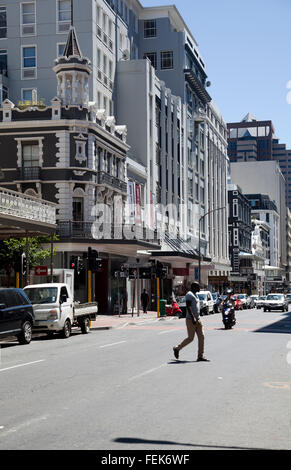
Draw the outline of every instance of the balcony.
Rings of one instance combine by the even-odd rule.
[[[128,241],[134,240],[157,244],[159,243],[157,231],[152,230],[148,230],[144,227],[133,224],[113,225],[115,224],[103,224],[97,228],[101,230],[94,232],[94,222],[76,221],[67,220],[69,221],[59,221],[57,225],[57,233],[61,239],[68,239],[72,240],[75,239],[100,240],[125,241],[130,240]]]
[[[192,69],[184,69],[185,78],[186,80],[189,84],[191,88],[198,96],[204,104],[206,104],[211,101],[211,97],[210,96],[206,90],[204,85],[201,82],[195,73]]]
[[[124,193],[127,193],[127,183],[114,176],[111,175],[103,171],[99,171],[97,174],[97,183],[103,185],[109,186],[111,189],[115,189],[120,191]]]
[[[9,221],[10,227],[13,227],[16,222],[26,222],[28,226],[33,224],[46,224],[55,227],[56,221],[56,205],[47,201],[25,195],[25,194],[16,192],[5,188],[0,188],[0,218]],[[13,235],[13,230],[10,230],[10,236]]]
[[[20,171],[20,175],[19,176],[21,180],[29,181],[34,180],[39,180],[40,178],[40,167],[22,167],[18,170]]]

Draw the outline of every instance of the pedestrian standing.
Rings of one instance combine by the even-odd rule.
[[[179,354],[180,350],[186,346],[194,340],[195,333],[197,334],[198,342],[198,354],[197,361],[203,361],[208,362],[209,360],[204,357],[204,337],[203,326],[202,322],[200,318],[200,304],[198,296],[196,295],[200,288],[199,284],[195,281],[191,286],[185,297],[186,303],[186,324],[188,335],[179,345],[173,347],[174,355],[176,359],[179,359]]]
[[[149,296],[146,290],[145,288],[141,295],[141,303],[143,308],[143,312],[146,313],[147,313],[147,310],[149,302]]]
[[[122,314],[127,314],[127,309],[128,295],[126,289],[123,290],[122,301]]]

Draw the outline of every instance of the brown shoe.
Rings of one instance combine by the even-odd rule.
[[[175,347],[173,347],[174,355],[177,360],[179,359],[179,350]]]
[[[204,357],[201,357],[197,359],[197,362],[210,362],[210,360]]]

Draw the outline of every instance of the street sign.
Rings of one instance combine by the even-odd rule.
[[[35,266],[34,271],[35,276],[47,276],[48,274],[48,267],[46,266]]]

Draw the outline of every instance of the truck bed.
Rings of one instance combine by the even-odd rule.
[[[95,319],[98,311],[98,304],[95,302],[86,303],[82,303],[74,302],[74,317],[79,318],[77,317],[84,316],[89,316],[91,320],[92,319]]]

